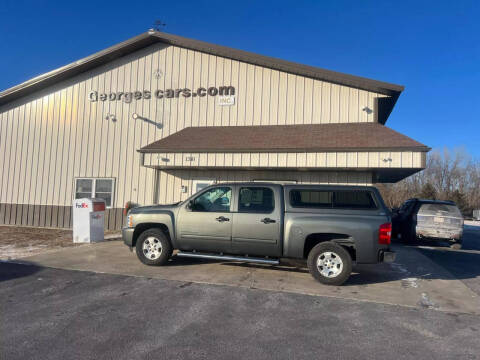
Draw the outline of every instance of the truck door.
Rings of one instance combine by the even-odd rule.
[[[177,227],[179,249],[183,250],[194,250],[206,252],[231,252],[231,242],[232,220],[231,206],[232,202],[232,187],[226,186],[218,186],[204,190],[188,204],[185,204],[179,211]]]
[[[271,256],[280,256],[282,248],[281,238],[282,234],[282,217],[283,207],[281,201],[281,186],[267,186],[260,184],[246,186],[238,185],[236,190],[237,206],[237,211],[233,214],[232,237],[232,249],[234,253],[241,254]]]

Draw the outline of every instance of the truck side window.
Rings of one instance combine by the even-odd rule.
[[[304,189],[300,190],[290,190],[290,200],[291,206],[296,207],[326,208],[331,208],[333,204],[333,192],[331,191],[315,190]]]
[[[272,189],[264,187],[241,187],[239,195],[239,202],[238,211],[246,213],[271,213],[274,209],[274,195]]]
[[[192,211],[205,212],[230,212],[231,194],[231,187],[215,187],[203,193],[194,199],[192,205]]]
[[[373,209],[377,208],[377,207],[370,192],[366,191],[334,191],[334,207],[337,208],[360,209]]]

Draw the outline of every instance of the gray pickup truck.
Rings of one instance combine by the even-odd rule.
[[[174,249],[178,250],[176,256],[255,262],[267,264],[279,264],[280,258],[306,259],[309,270],[313,277],[324,284],[340,285],[350,277],[353,262],[364,264],[394,261],[395,255],[389,248],[391,237],[391,223],[390,214],[376,188],[363,186],[301,185],[284,185],[254,182],[250,183],[223,183],[209,186],[182,202],[171,205],[158,205],[132,208],[128,213],[122,235],[125,244],[134,249],[141,262],[148,265],[165,265],[172,256]]]

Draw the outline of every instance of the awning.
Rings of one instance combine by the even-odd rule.
[[[377,123],[363,123],[361,124],[328,124],[306,125],[205,127],[192,127],[184,129],[140,149],[143,166],[159,169],[189,169],[193,170],[212,169],[253,170],[282,170],[337,171],[367,171],[373,173],[379,182],[395,182],[425,168],[428,147],[408,137]]]
[[[348,123],[344,124],[315,124],[293,125],[251,126],[223,126],[201,127],[189,127],[141,148],[139,151],[143,153],[247,153],[284,152],[303,152],[374,151],[407,151],[426,152],[430,150],[428,147],[406,136],[378,123]]]

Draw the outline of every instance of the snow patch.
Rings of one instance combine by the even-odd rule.
[[[20,247],[10,244],[6,245],[0,245],[0,259],[4,260],[8,260],[20,258],[25,257],[31,255],[36,252],[40,251],[48,247],[47,245],[39,245],[33,246],[31,245]]]
[[[423,307],[431,309],[434,308],[438,308],[438,305],[433,302],[428,296],[425,292],[421,294],[421,298],[417,304]]]
[[[418,278],[407,278],[402,280],[402,286],[405,287],[417,288],[418,286]]]

